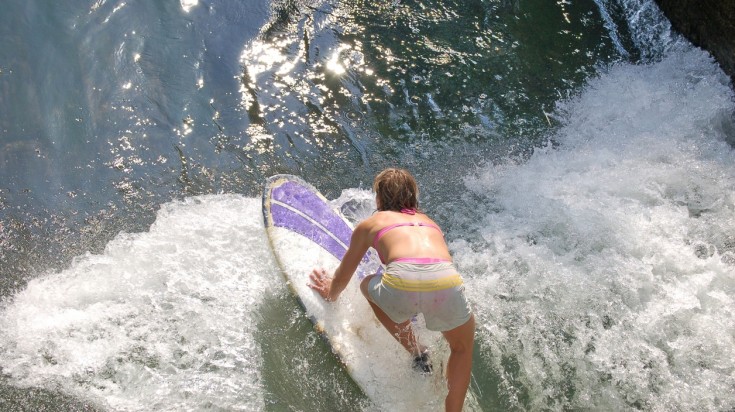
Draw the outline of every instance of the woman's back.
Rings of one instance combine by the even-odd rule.
[[[436,223],[423,213],[419,213],[412,210],[399,212],[391,211],[380,211],[364,222],[370,224],[369,234],[372,246],[377,250],[384,264],[399,259],[411,258],[434,259],[452,261],[441,230]]]

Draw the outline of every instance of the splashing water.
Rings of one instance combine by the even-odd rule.
[[[668,56],[659,63],[643,66],[620,64],[592,81],[578,97],[558,104],[565,121],[548,146],[537,150],[526,163],[486,167],[464,180],[474,200],[481,199],[482,207],[473,206],[478,242],[456,241],[451,245],[461,266],[472,278],[470,289],[480,318],[481,356],[489,381],[497,381],[498,393],[505,407],[564,410],[570,409],[723,410],[735,406],[735,336],[735,214],[735,151],[725,142],[732,131],[733,95],[723,74],[702,51],[693,50]]]
[[[99,255],[87,254],[76,259],[69,269],[33,280],[5,306],[0,314],[0,367],[17,385],[46,387],[58,385],[66,392],[88,399],[92,397],[102,405],[117,410],[170,410],[220,408],[232,410],[260,410],[264,403],[259,373],[262,358],[255,336],[260,305],[264,298],[281,284],[264,235],[259,200],[230,195],[192,198],[164,205],[150,231],[138,234],[121,234]]]

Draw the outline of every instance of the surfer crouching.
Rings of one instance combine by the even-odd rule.
[[[411,327],[411,318],[418,313],[423,313],[427,329],[442,332],[451,350],[447,367],[448,394],[445,400],[445,411],[461,411],[470,381],[474,340],[475,322],[464,293],[463,281],[453,264],[442,232],[438,225],[418,209],[418,186],[413,176],[407,170],[390,168],[378,173],[372,187],[376,195],[377,212],[357,225],[352,235],[349,247],[332,278],[322,269],[315,269],[310,276],[310,286],[328,301],[335,301],[347,285],[369,247],[374,247],[386,269],[382,275],[369,275],[362,280],[360,287],[379,321],[415,359],[414,365],[424,372],[431,372],[427,348],[418,342]]]

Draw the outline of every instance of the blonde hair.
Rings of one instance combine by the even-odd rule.
[[[374,179],[373,190],[380,201],[380,211],[399,211],[403,209],[409,209],[418,210],[419,206],[418,200],[419,190],[415,179],[406,169],[392,168],[387,168],[379,173]]]

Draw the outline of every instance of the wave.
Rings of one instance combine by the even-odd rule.
[[[474,234],[474,241],[455,240],[452,245],[459,264],[472,279],[469,289],[477,308],[486,381],[498,382],[496,390],[504,407],[530,409],[572,409],[715,410],[732,408],[735,402],[732,392],[735,348],[730,326],[735,322],[735,236],[735,197],[735,153],[731,145],[733,128],[733,95],[727,79],[706,53],[692,48],[665,56],[660,62],[646,65],[619,64],[590,82],[578,97],[560,102],[557,110],[565,124],[525,162],[482,167],[464,180],[471,203],[461,213],[472,217],[474,223],[463,220],[462,228]]]

